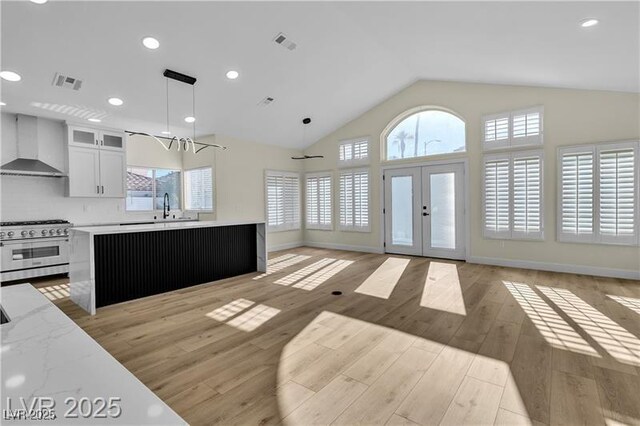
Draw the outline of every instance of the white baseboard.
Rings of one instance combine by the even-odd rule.
[[[268,247],[268,252],[272,252],[289,249],[305,246],[306,245],[303,241],[299,241],[297,242],[287,243]]]
[[[620,269],[597,267],[581,265],[562,264],[521,260],[506,259],[472,256],[466,262],[473,263],[500,266],[529,269],[546,271],[570,273],[597,276],[619,278],[636,280],[640,280],[640,271]]]
[[[361,252],[381,254],[385,251],[382,249],[377,247],[363,246],[356,246],[339,244],[331,243],[326,243],[312,242],[306,241],[303,245],[308,247],[321,248],[340,250]]]

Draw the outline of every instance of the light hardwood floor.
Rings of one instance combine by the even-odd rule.
[[[92,318],[68,300],[64,280],[42,281],[35,285],[190,424],[448,424],[640,424],[640,282],[477,265],[440,260],[304,248],[272,253],[268,275],[252,274],[100,309]]]

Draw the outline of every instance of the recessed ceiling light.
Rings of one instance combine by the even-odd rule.
[[[594,18],[589,18],[582,21],[581,21],[580,25],[584,28],[586,28],[594,26],[598,24],[599,22],[599,20]]]
[[[159,48],[160,44],[158,40],[153,37],[148,36],[143,38],[142,42],[145,47],[152,50]]]
[[[47,2],[49,0],[29,0],[33,3],[38,4],[43,4]]]
[[[0,106],[6,106],[6,103],[0,101]]]
[[[18,74],[12,71],[1,71],[0,74],[0,78],[4,79],[4,80],[12,82],[16,82],[21,80],[21,76]]]
[[[184,121],[188,123],[194,123],[196,120],[196,118],[191,116],[189,116],[184,118]]]
[[[108,99],[109,104],[110,104],[114,106],[120,106],[124,103],[122,99],[114,97],[112,97]]]
[[[234,70],[231,70],[226,73],[226,77],[233,80],[238,78],[239,74],[238,72]]]
[[[169,131],[162,131],[161,134],[165,135],[169,135],[172,133]]]
[[[88,121],[92,122],[97,123],[101,122],[101,119],[93,118],[88,118]]]

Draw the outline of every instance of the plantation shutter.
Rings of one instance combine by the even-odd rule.
[[[616,242],[626,244],[633,243],[637,240],[635,217],[636,213],[635,209],[636,173],[635,145],[628,144],[615,148],[600,148],[599,153],[599,175],[598,179],[599,185],[599,234],[602,242]]]
[[[368,139],[357,139],[353,140],[343,141],[339,143],[339,158],[338,165],[342,167],[368,164],[369,160],[369,143]]]
[[[484,233],[486,237],[503,238],[508,238],[510,234],[510,196],[509,155],[495,157],[489,157],[485,158],[484,169]]]
[[[514,155],[513,162],[513,227],[512,238],[542,238],[542,227],[542,159],[540,153],[532,154],[519,153]]]
[[[210,167],[204,168],[184,171],[185,189],[185,206],[186,210],[201,211],[211,211],[213,208],[213,187],[212,170]]]
[[[484,149],[492,149],[508,147],[510,143],[510,113],[504,113],[484,117],[483,120],[484,125],[483,138],[483,143]]]
[[[330,229],[332,224],[331,211],[331,175],[314,175],[306,177],[306,224],[308,229]]]
[[[560,204],[561,212],[559,239],[565,241],[592,241],[594,234],[594,186],[593,182],[594,172],[594,151],[592,147],[560,150]]]
[[[542,108],[533,108],[525,110],[516,111],[511,114],[512,120],[512,146],[535,145],[542,144]]]
[[[296,173],[278,172],[268,172],[266,177],[267,195],[267,223],[270,230],[287,230],[300,228],[300,188],[299,177]]]
[[[369,175],[368,171],[350,171],[341,173],[339,186],[340,210],[340,228],[347,230],[356,230],[369,231]]]

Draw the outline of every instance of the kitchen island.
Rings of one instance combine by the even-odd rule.
[[[30,284],[21,284],[1,288],[0,302],[10,321],[1,325],[2,353],[1,359],[2,377],[2,424],[61,424],[65,425],[108,424],[139,425],[185,425],[186,422],[41,293]]]
[[[138,225],[82,227],[70,229],[70,299],[92,315],[97,308],[105,306],[257,271],[265,272],[267,259],[265,224],[261,221],[200,221],[196,222],[161,223]]]

